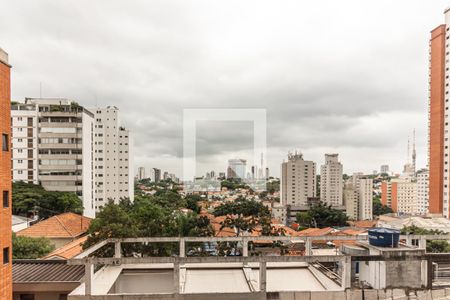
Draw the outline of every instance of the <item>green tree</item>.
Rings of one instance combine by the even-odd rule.
[[[327,205],[321,202],[313,204],[310,208],[306,213],[299,213],[296,217],[298,222],[300,226],[305,227],[313,227],[318,228],[346,226],[347,224],[348,218],[343,211],[332,208],[331,205]]]
[[[442,231],[434,229],[427,229],[423,228],[413,225],[409,226],[402,227],[401,234],[424,235],[442,235],[446,233]],[[426,251],[428,252],[435,253],[439,253],[450,252],[450,246],[448,242],[444,240],[429,240],[431,241],[427,241],[426,247]]]
[[[23,182],[13,182],[12,187],[12,206],[13,214],[24,216],[28,216],[35,212],[37,212],[40,218],[44,219],[54,215],[66,212],[72,212],[80,214],[83,212],[82,201],[75,193],[51,191],[46,191],[42,186]]]
[[[52,245],[49,239],[45,238],[35,238],[23,236],[16,236],[13,232],[12,239],[12,249],[13,259],[35,259],[44,257],[55,249],[54,245]]]
[[[393,210],[389,207],[385,205],[382,204],[380,198],[378,197],[374,197],[373,202],[373,216],[378,216],[390,213],[393,213]]]

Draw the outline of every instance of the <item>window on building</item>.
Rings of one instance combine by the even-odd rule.
[[[9,141],[8,134],[2,134],[2,150],[5,151],[9,151]]]
[[[3,206],[4,208],[8,208],[9,206],[9,191],[3,191]]]
[[[7,248],[3,248],[3,264],[8,264],[10,259],[10,256],[9,251],[10,253],[9,247],[5,247]]]
[[[35,298],[34,299],[34,294],[21,294],[20,296],[20,300],[34,300]]]

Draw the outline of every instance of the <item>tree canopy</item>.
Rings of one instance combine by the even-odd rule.
[[[13,232],[12,241],[12,251],[13,259],[35,259],[44,257],[55,249],[54,245],[52,245],[49,239],[45,238],[35,238],[23,236],[16,236]]]
[[[423,228],[413,225],[409,226],[402,227],[401,234],[427,235],[441,235],[446,234],[446,233],[440,230],[432,229],[427,229]],[[447,241],[443,240],[428,240],[426,246],[426,251],[432,253],[441,253],[450,252],[450,245]]]
[[[39,217],[44,219],[54,215],[66,212],[73,212],[79,214],[83,212],[82,200],[74,193],[70,192],[46,191],[42,186],[23,182],[13,182],[12,187],[12,208],[13,214],[28,217],[36,211]]]
[[[326,228],[324,227],[347,226],[348,217],[343,211],[332,208],[331,205],[327,205],[322,202],[318,202],[310,206],[309,210],[305,212],[301,212],[297,214],[296,219],[300,226],[305,227]]]
[[[373,200],[373,216],[378,216],[390,213],[393,213],[393,210],[389,207],[385,205],[382,204],[381,201],[379,197],[374,197]]]

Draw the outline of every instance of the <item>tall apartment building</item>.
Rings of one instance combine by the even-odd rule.
[[[373,180],[369,178],[364,177],[361,173],[354,173],[353,176],[352,181],[347,182],[344,191],[344,195],[346,211],[348,217],[355,220],[372,220],[373,216]]]
[[[10,66],[8,62],[8,54],[0,48],[0,130],[2,138],[1,140],[0,163],[0,189],[2,192],[2,202],[0,208],[0,299],[12,300],[12,267],[11,220],[11,198],[12,194],[11,189],[11,122],[10,109],[11,103],[10,80]]]
[[[389,165],[381,165],[380,169],[380,173],[383,174],[388,174],[389,172]]]
[[[450,32],[450,10],[448,9],[444,12],[445,16],[445,24],[440,25],[431,31],[430,47],[429,54],[429,128],[428,147],[429,151],[428,155],[429,175],[429,212],[433,214],[442,214],[446,217],[449,217],[450,191],[450,160],[449,117],[448,112],[450,104],[449,102],[450,82],[450,62],[449,46]]]
[[[228,162],[227,175],[227,179],[240,179],[244,180],[246,177],[246,160],[242,159],[229,159]]]
[[[138,169],[138,173],[137,178],[138,180],[142,180],[146,178],[145,175],[145,168],[143,167],[139,167]]]
[[[95,124],[94,134],[95,148],[94,168],[95,174],[95,208],[98,212],[109,200],[113,200],[116,204],[122,198],[129,198],[132,202],[134,199],[134,188],[132,158],[132,145],[130,132],[120,125],[119,114],[119,109],[113,106],[109,106],[105,108],[97,108],[90,110],[94,112]]]
[[[343,168],[342,164],[338,160],[338,154],[325,154],[325,164],[321,166],[320,189],[320,195],[321,201],[329,205],[336,207],[340,207],[344,205],[343,200]]]
[[[283,205],[298,206],[308,206],[308,198],[316,197],[316,164],[312,161],[307,161],[303,159],[303,155],[296,152],[297,153],[288,153],[288,162],[283,162],[281,166],[281,202]]]
[[[71,100],[63,99],[26,98],[23,104],[19,103],[11,106],[12,134],[12,175],[14,181],[23,181],[41,184],[46,190],[75,192],[82,200],[84,209],[83,214],[88,217],[95,217],[94,202],[95,198],[94,157],[94,114]]]
[[[416,172],[417,185],[417,193],[416,212],[417,214],[424,215],[428,213],[428,208],[429,190],[428,185],[429,187],[429,174],[428,169],[421,169]]]
[[[161,169],[155,168],[153,168],[153,182],[158,183],[161,179]]]
[[[344,188],[343,193],[346,211],[347,216],[352,220],[359,220],[359,213],[358,196],[358,192],[356,188],[354,187],[352,183],[347,183]]]
[[[360,178],[358,186],[358,194],[359,216],[359,220],[372,220],[373,216],[373,180],[369,178]]]
[[[419,214],[417,202],[417,182],[411,177],[402,177],[398,178],[394,178],[389,181],[382,181],[382,196],[381,200],[382,204],[388,206],[395,212],[405,214],[409,214],[414,215]]]

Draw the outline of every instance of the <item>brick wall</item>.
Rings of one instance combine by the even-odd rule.
[[[10,139],[11,137],[10,112],[10,67],[0,61],[0,134],[7,134],[9,143],[8,147],[8,151],[4,151],[0,146],[0,299],[11,300],[12,298],[12,281],[11,268],[12,264],[11,243],[11,165]],[[9,195],[9,206],[5,209],[3,203],[3,191],[8,191]],[[4,262],[3,251],[4,248],[9,248],[9,263],[5,264]]]

